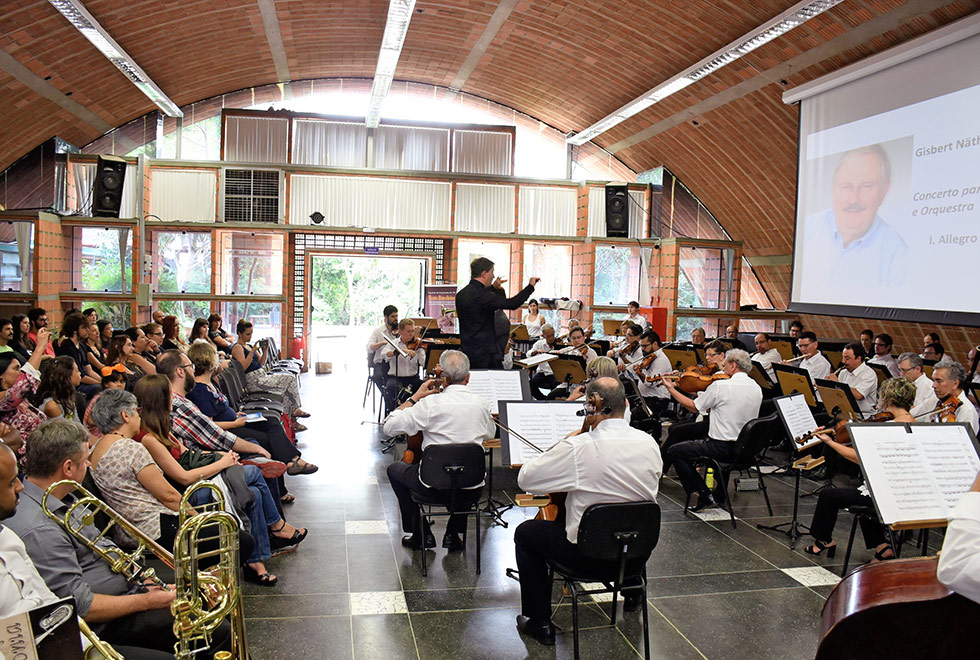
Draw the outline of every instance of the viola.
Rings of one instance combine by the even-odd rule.
[[[716,365],[710,365],[706,367],[688,367],[678,380],[678,388],[687,393],[697,393],[706,390],[710,385],[719,380],[729,379],[728,375],[717,371]]]

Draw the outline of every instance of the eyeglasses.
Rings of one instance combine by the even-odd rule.
[[[911,372],[915,370],[915,367],[904,368],[900,367],[899,368],[900,373],[906,373]]]
[[[180,368],[189,369],[193,369],[195,365],[191,364],[182,364],[181,363]]]

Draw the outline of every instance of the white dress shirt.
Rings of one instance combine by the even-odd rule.
[[[890,375],[894,378],[899,376],[900,372],[897,359],[891,353],[879,356],[877,355],[869,360],[869,363],[884,365],[888,370]]]
[[[415,352],[414,357],[408,358],[403,356],[386,344],[387,351],[385,355],[385,359],[390,363],[388,375],[394,377],[407,377],[418,376],[419,368],[425,366],[425,350],[420,346]],[[400,339],[394,344],[404,351],[409,352],[406,346]],[[394,351],[394,355],[388,356],[387,353]]]
[[[762,365],[770,379],[775,383],[775,373],[772,364],[779,362],[783,359],[776,348],[773,348],[764,353],[756,353],[752,355],[751,359],[758,362]]]
[[[808,371],[812,380],[821,379],[826,379],[832,370],[830,362],[819,350],[814,356],[800,360],[800,367]]]
[[[695,405],[701,414],[711,413],[709,417],[709,439],[721,441],[736,441],[744,424],[758,416],[763,396],[760,386],[746,373],[736,372],[731,378],[718,380],[709,385],[707,389],[694,400]]]
[[[980,424],[978,421],[978,412],[976,408],[968,398],[965,391],[962,390],[958,398],[961,404],[956,411],[956,422],[961,422],[969,424],[973,430],[975,435],[978,433]]]
[[[625,321],[629,321],[639,326],[644,330],[648,329],[649,325],[647,318],[639,314],[635,316],[631,316],[627,314]]]
[[[663,386],[662,381],[655,383],[647,383],[646,378],[670,372],[672,370],[670,362],[661,348],[654,352],[655,358],[648,368],[642,371],[642,377],[637,379],[638,389],[641,395],[646,398],[670,399],[670,392]],[[635,373],[633,369],[628,370]]]
[[[863,394],[863,398],[857,401],[860,413],[872,413],[877,401],[878,380],[876,372],[870,367],[862,363],[852,372],[846,369],[842,370],[838,378],[839,382],[843,383]]]
[[[489,402],[471,391],[466,385],[455,384],[447,387],[443,392],[426,396],[414,405],[392,411],[384,422],[383,429],[386,436],[391,437],[402,434],[409,435],[423,431],[423,450],[433,444],[482,443],[495,435],[495,426],[491,417]]]
[[[939,581],[953,591],[980,604],[980,492],[971,492],[964,494],[948,514],[948,523],[937,572]]]
[[[368,353],[373,353],[373,359],[374,363],[380,363],[386,361],[385,354],[391,349],[390,345],[383,341],[385,336],[393,342],[398,342],[398,334],[391,331],[388,326],[383,325],[373,329],[366,346]],[[384,342],[382,346],[372,351],[370,347],[380,342]]]
[[[529,356],[549,352],[552,350],[552,346],[548,344],[546,339],[542,338],[533,344],[531,349],[529,352]],[[537,373],[549,375],[553,374],[553,371],[551,367],[548,363],[542,363],[537,366]]]
[[[935,409],[938,404],[938,400],[933,389],[933,385],[932,380],[923,373],[913,382],[916,387],[916,395],[913,406],[910,410],[910,414],[915,417],[919,415]],[[924,418],[917,421],[926,421]]]
[[[650,435],[630,427],[622,417],[602,420],[592,432],[577,435],[561,440],[547,451],[525,462],[518,473],[518,484],[524,490],[538,494],[566,492],[566,536],[570,542],[576,543],[579,523],[585,510],[593,504],[656,500],[662,469],[662,460],[658,444]]]

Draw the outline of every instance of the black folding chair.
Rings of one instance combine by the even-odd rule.
[[[649,619],[646,595],[646,562],[659,540],[661,517],[660,505],[652,501],[592,505],[584,512],[579,525],[577,545],[581,553],[592,562],[596,570],[581,573],[552,560],[547,561],[552,573],[561,577],[571,595],[573,624],[574,659],[579,659],[578,596],[612,592],[611,625],[615,627],[617,618],[617,599],[620,592],[639,592],[641,599],[645,658],[649,660]],[[603,588],[584,589],[579,583],[603,583]],[[632,562],[631,571],[627,572],[627,562]],[[635,564],[642,560],[641,566]]]
[[[431,445],[422,452],[419,475],[422,482],[438,493],[424,493],[412,492],[412,498],[419,507],[419,524],[415,531],[417,539],[424,539],[424,527],[423,520],[427,517],[448,517],[454,515],[474,516],[476,523],[476,574],[481,573],[481,546],[480,523],[481,513],[478,506],[483,490],[481,485],[485,478],[486,464],[482,445],[474,443],[465,444]],[[422,556],[422,576],[427,577],[427,557],[423,547]],[[447,512],[435,512],[436,507],[445,507]],[[463,541],[465,546],[467,534],[464,526]]]

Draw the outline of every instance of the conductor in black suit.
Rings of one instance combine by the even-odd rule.
[[[502,280],[495,279],[493,262],[481,256],[471,263],[471,282],[456,294],[456,313],[460,328],[461,349],[470,360],[471,369],[500,369],[501,364],[496,345],[494,314],[497,309],[513,310],[520,307],[530,297],[539,278],[531,277],[528,286],[509,299],[492,289],[500,287]]]

